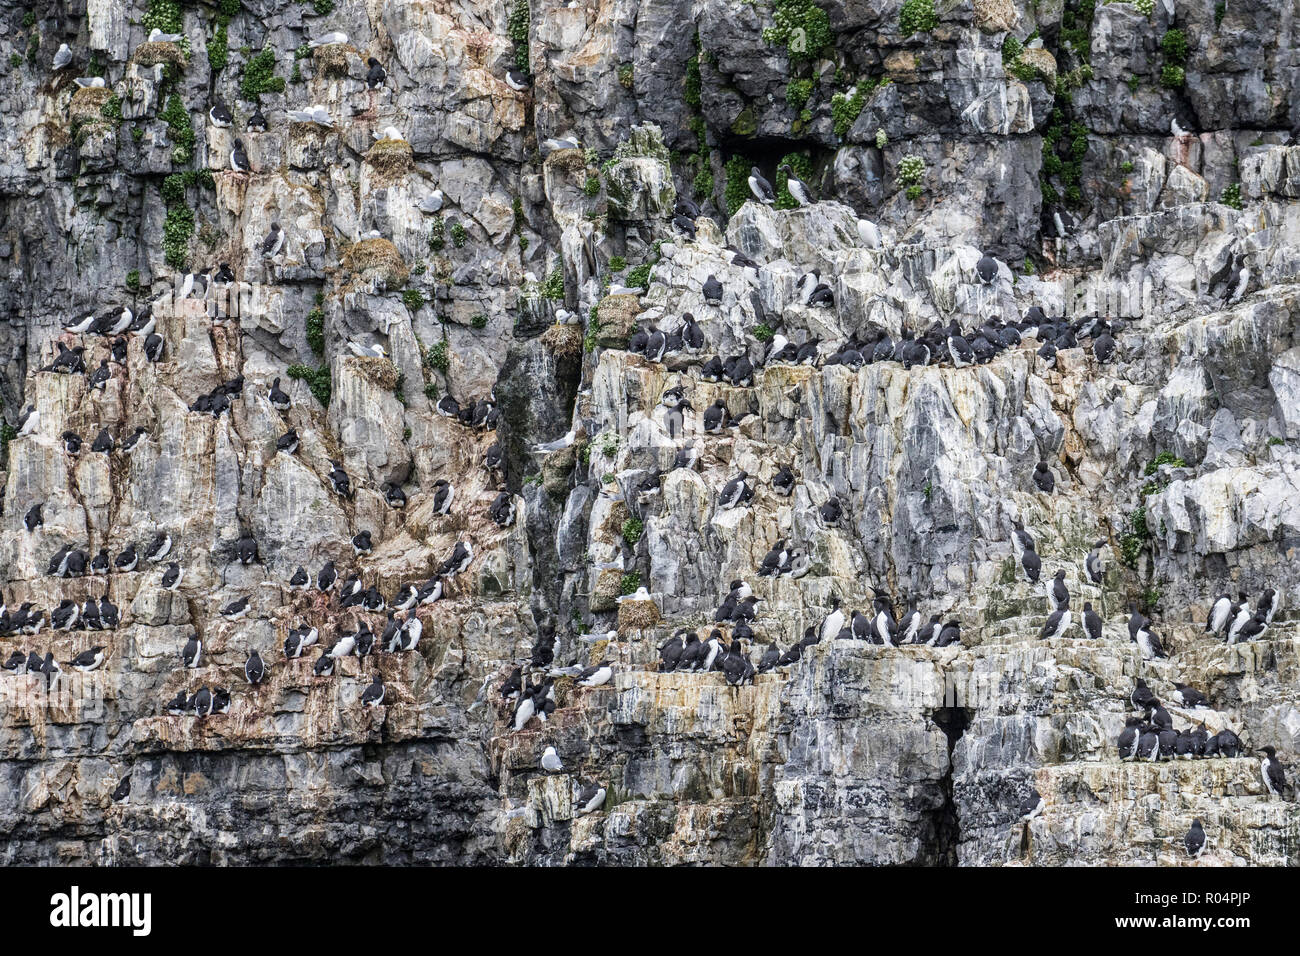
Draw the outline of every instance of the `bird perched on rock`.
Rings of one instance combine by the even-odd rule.
[[[278,222],[271,222],[267,236],[264,239],[261,246],[261,253],[264,258],[272,258],[280,252],[284,244],[285,234]]]
[[[771,184],[763,177],[757,167],[752,167],[747,181],[750,190],[754,197],[764,204],[771,205],[775,202],[776,196]]]
[[[1134,707],[1140,710],[1144,710],[1149,709],[1156,700],[1154,693],[1150,690],[1144,679],[1138,678],[1134,689],[1129,698]]]
[[[230,167],[233,171],[246,173],[251,172],[251,165],[242,139],[236,138],[229,155],[229,161]]]
[[[266,667],[261,657],[255,649],[250,649],[244,668],[246,679],[250,685],[256,685],[262,682],[266,675]]]
[[[1138,742],[1144,726],[1144,719],[1140,717],[1127,717],[1125,729],[1120,734],[1117,741],[1118,754],[1121,760],[1134,759],[1138,754]]]
[[[790,164],[783,164],[778,167],[778,173],[784,173],[786,177],[786,189],[799,206],[807,206],[813,204],[811,193],[806,184],[794,176],[794,172]]]
[[[1192,824],[1183,839],[1184,846],[1188,856],[1194,859],[1199,858],[1203,853],[1207,843],[1205,833],[1199,818],[1193,820]]]
[[[548,745],[545,750],[541,758],[540,763],[542,769],[550,773],[557,773],[564,769],[562,762],[553,746]]]
[[[233,121],[233,116],[229,110],[222,101],[218,100],[213,103],[208,113],[209,121],[215,126],[219,128],[229,128]]]
[[[350,480],[342,465],[342,461],[331,460],[332,469],[327,476],[336,494],[348,499],[351,495]]]
[[[467,569],[472,559],[473,553],[472,548],[467,541],[457,541],[452,553],[441,565],[438,572],[438,577],[451,577]]]
[[[443,515],[449,515],[455,496],[455,488],[447,479],[439,478],[433,484],[433,495],[432,506],[434,514]]]
[[[193,669],[198,667],[202,650],[202,644],[201,640],[197,634],[192,634],[188,639],[182,650],[182,663],[185,668]]]
[[[1067,608],[1054,611],[1049,616],[1043,628],[1038,636],[1040,640],[1062,637],[1071,624],[1071,612]]]
[[[1045,808],[1045,802],[1035,787],[1030,789],[1030,793],[1020,802],[1019,809],[1021,822],[1027,823],[1041,814]]]
[[[998,266],[996,260],[985,253],[979,260],[976,265],[976,272],[980,282],[986,285],[992,283],[997,276],[998,272]]]
[[[1032,476],[1034,483],[1039,490],[1049,494],[1053,492],[1055,487],[1055,479],[1046,462],[1039,462],[1036,466]]]
[[[366,77],[366,84],[369,89],[373,90],[382,86],[386,81],[386,71],[376,58],[370,57],[367,61],[368,70]]]
[[[1103,625],[1102,620],[1093,609],[1091,602],[1085,602],[1083,613],[1083,622],[1084,630],[1088,638],[1094,640],[1101,640],[1103,636]]]
[[[1095,584],[1101,584],[1104,576],[1101,553],[1107,542],[1103,540],[1096,543],[1085,559],[1085,569],[1091,581]]]
[[[52,65],[55,72],[59,71],[69,66],[72,62],[74,58],[72,52],[66,43],[61,43],[54,56]]]
[[[530,76],[522,70],[512,67],[507,70],[505,81],[509,88],[516,92],[522,93],[527,91],[531,88]]]
[[[89,673],[99,668],[105,661],[104,646],[96,645],[91,648],[76,655],[69,663],[72,668],[82,673]]]
[[[309,41],[309,47],[314,49],[322,46],[340,44],[345,44],[349,41],[346,33],[339,31],[332,31]]]
[[[1070,595],[1064,579],[1066,573],[1064,569],[1058,569],[1053,578],[1047,585],[1046,590],[1049,601],[1054,610],[1068,609],[1070,605]]]
[[[578,686],[587,687],[597,687],[608,683],[612,678],[614,671],[610,660],[603,660],[598,664],[585,668],[578,676],[576,682]]]
[[[383,704],[385,697],[385,687],[380,676],[377,672],[373,678],[371,683],[362,694],[361,699],[362,705],[366,707],[377,707]]]
[[[1261,775],[1266,790],[1271,796],[1283,797],[1286,784],[1285,772],[1281,763],[1277,760],[1275,747],[1270,746],[1259,748],[1259,753],[1263,755],[1261,761]],[[1220,734],[1220,746],[1222,752],[1222,738]]]
[[[222,608],[220,612],[222,616],[230,620],[239,620],[246,616],[250,605],[250,601],[248,596],[244,596],[228,604]]]

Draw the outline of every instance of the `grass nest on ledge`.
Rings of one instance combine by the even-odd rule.
[[[177,44],[170,42],[155,42],[144,42],[136,47],[131,58],[133,62],[142,67],[153,67],[159,65],[171,65],[182,71],[187,63],[183,52]]]
[[[343,256],[343,266],[348,273],[357,277],[378,280],[380,286],[389,290],[402,287],[408,279],[410,271],[403,258],[391,241],[381,238],[361,240],[348,247]]]
[[[113,95],[113,90],[105,87],[83,87],[77,89],[71,98],[69,110],[70,119],[73,124],[77,125],[100,120],[102,107]]]
[[[581,327],[577,325],[553,325],[542,334],[541,338],[542,344],[555,356],[561,358],[576,358],[582,354],[583,339]]]
[[[343,78],[349,75],[349,57],[354,56],[360,57],[359,51],[350,44],[343,43],[339,44],[329,44],[317,47],[312,50],[312,60],[323,75],[338,78]]]
[[[383,391],[388,392],[393,391],[397,384],[399,373],[394,363],[390,359],[375,357],[364,357],[352,356],[348,360],[356,365],[362,377]]]
[[[401,178],[413,168],[414,164],[412,147],[408,141],[386,139],[375,142],[366,155],[365,161],[374,171],[379,178],[391,182]]]

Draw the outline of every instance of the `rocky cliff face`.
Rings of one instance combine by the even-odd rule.
[[[1170,864],[1186,861],[1180,837],[1197,816],[1211,839],[1204,863],[1300,862],[1300,815],[1265,792],[1254,748],[1272,744],[1288,765],[1300,754],[1300,564],[1300,156],[1296,4],[1063,0],[657,0],[363,3],[358,0],[72,1],[7,11],[0,22],[0,237],[4,434],[0,582],[7,610],[106,596],[122,611],[118,627],[0,635],[0,653],[52,653],[62,677],[0,672],[0,859],[7,863],[263,863]],[[962,624],[962,646],[896,648],[832,639],[740,688],[715,673],[660,673],[657,648],[679,627],[707,632],[733,578],[761,596],[749,653],[792,645],[839,601],[867,611],[875,589]],[[1023,317],[1035,305],[1051,316],[1124,318],[1112,360],[1064,347],[1049,368],[1032,337],[976,367],[765,364],[771,331],[830,353],[851,336]],[[314,577],[327,560],[390,599],[431,577],[460,541],[473,547],[471,564],[417,613],[424,632],[414,651],[341,657],[328,677],[282,650],[292,628],[316,626],[325,647],[363,620],[379,633],[386,617],[288,583],[300,565]],[[1205,691],[1215,710],[1168,707],[1176,725],[1235,730],[1249,756],[1125,764],[1115,750],[1137,677],[1170,704],[1176,680]],[[553,714],[517,730],[497,688],[536,653],[558,668],[612,660],[614,679],[598,688],[556,677]],[[1272,587],[1282,608],[1262,639],[1230,646],[1203,633],[1213,599]],[[1064,568],[1077,624],[1063,637],[1040,639],[1048,601],[1020,572],[1010,538],[1015,520],[1034,535],[1046,578]],[[165,562],[66,578],[45,573],[60,548],[116,555],[162,534],[174,542]],[[656,363],[626,349],[636,327],[675,329],[689,311],[706,344]],[[125,308],[152,312],[163,355],[151,361],[143,334],[75,335],[65,325]],[[228,714],[169,716],[166,701],[206,686],[233,690]],[[1170,657],[1145,661],[1126,628],[1131,602],[1152,618]],[[758,369],[746,388],[704,379],[703,359],[747,355]],[[755,576],[778,538],[805,552],[802,577]],[[224,263],[237,281],[178,299],[182,276]],[[486,429],[437,413],[446,397],[497,411]],[[814,268],[833,290],[833,307],[805,307],[797,282]],[[742,468],[757,490],[748,506],[722,509],[718,492]],[[85,345],[86,375],[44,372],[60,345]],[[797,209],[775,167],[788,161],[820,201]],[[746,199],[753,164],[778,186],[775,208]],[[695,408],[679,431],[659,398],[679,384]],[[193,410],[199,398],[243,376],[225,414]],[[699,413],[720,397],[738,425],[705,434]],[[145,429],[131,454],[90,451],[103,428],[120,442]],[[683,197],[702,205],[690,239],[671,220]],[[1084,600],[1104,618],[1100,641],[1077,626]],[[68,662],[101,643],[104,665],[82,675]],[[1082,562],[1099,539],[1106,571],[1095,585]],[[257,687],[243,677],[251,649],[270,667]],[[518,518],[503,528],[488,511],[503,492]],[[1026,825],[1018,807],[1032,787],[1046,808]],[[456,486],[449,515],[434,507],[438,478]],[[769,483],[782,464],[798,478],[789,498]],[[606,788],[602,807],[582,813],[585,783]],[[1057,476],[1052,495],[1030,480],[1039,460]],[[363,708],[361,694],[378,673],[384,705]],[[868,249],[858,219],[878,222],[884,242]],[[197,668],[181,666],[191,634],[204,643]],[[991,284],[975,274],[983,252],[1000,260]],[[845,515],[829,527],[817,512],[833,496]],[[671,467],[687,443],[700,453],[695,468]],[[273,222],[286,237],[273,256],[262,249]],[[331,486],[333,462],[350,476],[350,496]],[[104,358],[112,375],[102,391],[87,383]],[[1235,264],[1250,276],[1239,297],[1226,279]],[[170,560],[185,570],[176,590],[161,581]],[[386,358],[357,357],[351,345],[382,345]],[[276,450],[289,427],[301,438],[296,453]],[[244,597],[250,611],[233,621],[220,610]],[[374,550],[356,556],[350,539],[365,530]],[[708,276],[722,281],[721,302],[703,298]],[[29,532],[23,518],[39,502],[45,523]],[[252,170],[231,168],[237,137]],[[539,767],[553,745],[565,770]],[[276,377],[292,407],[270,404]],[[387,71],[372,89],[368,57]]]

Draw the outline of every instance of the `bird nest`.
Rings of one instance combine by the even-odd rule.
[[[366,155],[365,162],[374,170],[378,177],[389,180],[399,179],[412,169],[414,164],[412,147],[407,140],[383,139],[375,142]]]
[[[143,43],[137,46],[132,56],[132,62],[144,67],[153,67],[161,64],[174,66],[182,70],[186,64],[184,53],[176,43],[155,41]]]
[[[626,600],[619,604],[618,617],[618,630],[620,634],[633,630],[646,630],[657,626],[662,620],[656,604],[653,600],[636,601]]]
[[[105,87],[81,87],[76,90],[70,101],[70,119],[74,125],[102,119],[101,111],[103,106],[113,95],[113,91]]]
[[[359,56],[358,52],[351,44],[329,44],[317,47],[312,52],[313,61],[325,76],[346,77],[349,72],[349,57],[355,55]]]
[[[583,338],[580,325],[552,325],[541,337],[542,344],[555,356],[561,358],[575,358],[581,355]]]
[[[391,289],[403,286],[411,271],[391,241],[381,238],[360,241],[348,247],[343,257],[343,266],[350,274],[380,280],[383,287]]]
[[[622,574],[618,569],[604,569],[599,572],[589,598],[589,608],[593,613],[597,613],[614,609],[616,605],[615,600],[620,594]]]
[[[545,163],[557,170],[572,173],[585,171],[587,167],[586,154],[582,149],[575,148],[552,151],[546,158]]]
[[[375,357],[353,357],[349,360],[356,366],[361,376],[381,390],[387,392],[393,391],[397,384],[399,373],[394,363],[390,359]]]

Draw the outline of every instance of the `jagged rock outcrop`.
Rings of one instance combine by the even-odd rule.
[[[0,38],[0,103],[15,134],[0,145],[0,384],[4,421],[0,589],[9,613],[28,601],[48,614],[39,633],[0,633],[0,664],[16,651],[54,655],[61,677],[0,671],[0,859],[7,863],[1176,864],[1192,816],[1210,835],[1207,864],[1298,863],[1296,804],[1266,794],[1253,749],[1271,743],[1289,766],[1299,757],[1300,532],[1300,108],[1288,10],[1260,0],[1142,4],[757,0],[479,3],[91,0],[57,9],[7,12]],[[707,637],[729,581],[740,578],[760,597],[746,653],[789,647],[839,603],[866,611],[877,592],[961,626],[961,645],[892,647],[830,637],[742,687],[717,673],[661,672],[657,648],[683,627]],[[1049,315],[1124,320],[1108,361],[1082,343],[1044,361],[1033,336],[976,366],[825,363],[846,339],[1020,320],[1036,304]],[[380,634],[388,617],[288,583],[297,568],[355,574],[390,600],[432,578],[460,541],[473,549],[469,566],[412,613],[424,629],[413,651],[341,656],[328,676],[283,649],[295,627],[317,627],[323,648],[363,622]],[[1166,702],[1177,726],[1236,731],[1246,748],[1238,758],[1121,763],[1115,747],[1139,676]],[[1282,608],[1261,639],[1230,646],[1203,631],[1214,598],[1275,588]],[[1076,620],[1065,636],[1039,640],[1049,606],[1013,555],[1015,521],[1034,535],[1046,578],[1063,568]],[[173,542],[165,561],[62,578],[46,572],[61,547],[114,557],[161,534]],[[517,730],[500,685],[530,659],[535,681],[554,668],[554,712]],[[705,344],[652,361],[626,347],[638,327],[675,331],[690,312]],[[147,333],[77,334],[68,325],[124,308],[152,315],[161,355],[146,355]],[[48,611],[94,598],[121,609],[118,627],[51,630]],[[166,701],[205,686],[232,690],[227,714],[169,715]],[[1146,661],[1126,627],[1131,603],[1153,618],[1170,658]],[[780,538],[801,552],[800,576],[757,577],[759,563]],[[711,356],[752,360],[752,385],[705,380],[700,366]],[[766,363],[775,335],[821,347],[815,364]],[[743,507],[720,508],[720,489],[743,468],[756,493]],[[779,163],[790,163],[820,201],[794,209]],[[754,164],[777,186],[775,207],[752,201],[745,180]],[[44,371],[61,346],[81,346],[87,374]],[[807,306],[799,282],[816,269],[834,304]],[[1175,681],[1203,690],[1215,709],[1175,707]],[[699,414],[720,398],[736,423],[706,434]],[[90,450],[102,429],[120,444],[143,428],[131,454]],[[574,670],[608,659],[612,680],[586,688]],[[1077,618],[1086,600],[1104,620],[1101,639],[1085,637]],[[660,398],[677,385],[695,408],[678,422]],[[69,661],[97,643],[105,664],[80,674]],[[382,707],[362,707],[361,693],[377,674],[387,689]],[[588,813],[577,796],[587,782],[606,788],[604,804]],[[1017,807],[1035,787],[1044,813],[1022,824]],[[1091,581],[1083,558],[1100,540],[1105,575]],[[255,649],[270,669],[251,687],[243,664]],[[434,508],[439,478],[456,486],[450,514]],[[1031,480],[1040,460],[1056,475],[1052,495]],[[797,479],[789,498],[770,485],[782,465]],[[181,666],[189,636],[203,638],[197,667]],[[991,283],[975,272],[985,252],[999,257]],[[167,560],[185,568],[178,588],[163,587]],[[74,62],[55,72],[53,52],[66,41]],[[877,222],[883,242],[867,243],[858,220]],[[700,203],[688,236],[679,200]],[[231,164],[238,137],[252,170]],[[147,43],[155,26],[184,40]],[[541,770],[550,745],[565,769]],[[372,55],[388,76],[367,84]],[[688,443],[699,462],[673,468]],[[28,405],[40,422],[16,433]],[[271,404],[275,379],[292,407]]]

